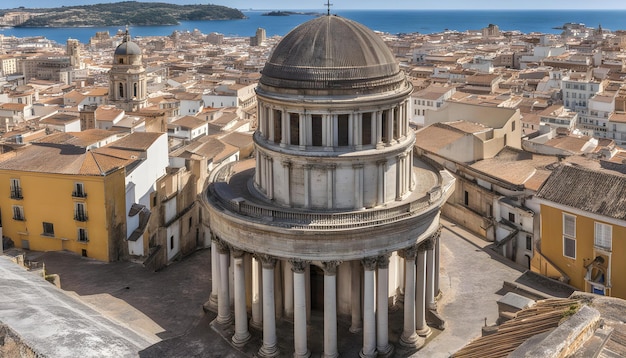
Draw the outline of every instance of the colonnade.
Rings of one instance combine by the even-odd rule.
[[[244,346],[251,337],[249,327],[262,328],[262,345],[257,354],[261,357],[279,357],[276,321],[277,315],[275,301],[278,295],[284,295],[285,312],[293,317],[294,357],[310,357],[310,351],[307,339],[307,324],[310,294],[307,290],[307,267],[314,263],[296,258],[285,260],[263,254],[245,255],[244,250],[232,246],[213,236],[212,271],[213,284],[210,302],[218,308],[216,322],[223,325],[233,324],[230,293],[234,291],[234,334],[231,341],[237,346]],[[395,349],[389,340],[389,260],[391,253],[352,261],[343,266],[351,269],[350,292],[351,332],[355,334],[362,333],[363,342],[359,357],[368,358],[391,355]],[[425,240],[397,252],[403,265],[402,276],[404,280],[402,284],[403,330],[398,343],[402,346],[416,348],[423,344],[423,339],[431,333],[426,323],[426,310],[436,308],[435,299],[439,263],[437,249],[440,231]],[[324,290],[323,304],[324,317],[323,358],[333,358],[339,356],[337,338],[337,272],[342,262],[331,260],[319,262],[324,274],[323,286]],[[247,255],[251,265],[251,292],[247,293],[244,260]],[[285,292],[275,292],[275,277],[282,278]],[[291,272],[284,271],[284,276],[274,275],[278,261]],[[251,316],[249,322],[247,301],[251,297]],[[232,283],[229,279],[229,262],[232,269]]]
[[[262,137],[268,141],[284,147],[291,146],[296,149],[305,150],[309,147],[314,146],[324,147],[324,150],[332,150],[336,147],[349,146],[359,150],[364,146],[373,145],[380,147],[393,144],[406,136],[409,130],[409,99],[390,107],[360,112],[335,113],[308,111],[304,108],[292,109],[269,105],[259,102],[258,108],[259,126],[259,131]],[[317,126],[322,128],[313,129]]]

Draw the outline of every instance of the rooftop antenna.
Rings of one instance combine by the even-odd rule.
[[[330,0],[327,0],[327,3],[323,4],[327,7],[327,14],[329,17],[330,13],[330,7],[334,5],[330,3]]]

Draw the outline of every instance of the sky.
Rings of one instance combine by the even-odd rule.
[[[331,9],[482,9],[566,9],[570,10],[583,9],[626,9],[626,0],[605,0],[596,2],[587,0],[555,0],[551,1],[541,0],[508,1],[498,0],[455,0],[437,1],[395,0],[391,2],[380,0],[331,0]],[[140,0],[147,2],[164,2],[178,4],[205,4],[209,3],[242,9],[324,9],[324,0],[305,1],[281,0],[213,0],[209,1],[187,0]],[[66,6],[118,2],[109,0],[61,0],[57,1],[43,0],[3,0],[0,8],[4,9],[15,8],[22,6],[30,8]]]

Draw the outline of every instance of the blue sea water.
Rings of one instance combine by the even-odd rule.
[[[610,30],[626,29],[626,10],[455,10],[337,10],[332,13],[360,22],[374,30],[395,34],[402,33],[428,33],[439,32],[447,29],[461,31],[481,29],[489,24],[497,24],[503,31],[516,30],[525,33],[535,32],[550,33],[559,33],[558,27],[568,22],[583,23],[588,26],[595,27],[599,25]],[[132,36],[166,36],[175,31],[191,31],[197,29],[204,33],[218,32],[228,36],[253,36],[258,28],[264,28],[268,36],[284,35],[296,26],[313,18],[313,15],[269,16],[261,16],[265,11],[251,11],[243,11],[248,18],[240,20],[200,21],[185,21],[173,26],[143,26],[130,28]],[[108,31],[112,34],[116,33],[121,27],[87,27],[85,28],[14,28],[0,29],[0,35],[21,37],[42,36],[63,44],[70,37],[85,43],[98,31]]]

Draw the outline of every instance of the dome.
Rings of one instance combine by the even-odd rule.
[[[361,24],[341,17],[328,15],[313,19],[297,27],[287,34],[276,47],[261,72],[260,87],[269,91],[271,87],[283,89],[345,91],[376,92],[388,90],[403,83],[405,79],[394,56],[380,36]]]
[[[140,47],[135,43],[131,41],[124,41],[117,47],[114,54],[117,55],[141,55],[142,53]]]

